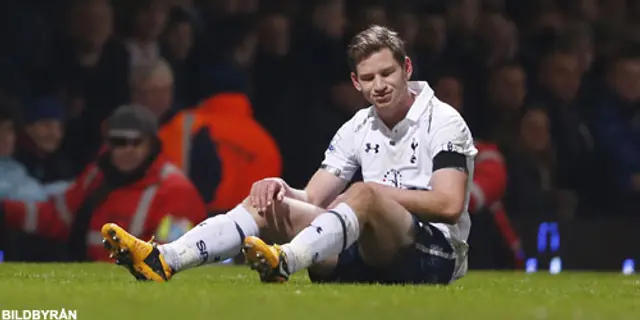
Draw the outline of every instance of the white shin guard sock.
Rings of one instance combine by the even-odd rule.
[[[338,255],[357,240],[360,234],[358,218],[351,208],[345,203],[341,203],[334,209],[320,215],[312,222],[310,226],[301,231],[290,243],[282,246],[282,248],[287,256],[289,272],[293,273],[310,266],[319,261]]]
[[[173,242],[158,247],[169,266],[176,272],[205,264],[218,262],[235,256],[240,253],[243,240],[247,236],[256,236],[259,232],[258,226],[252,216],[243,206],[239,205],[228,213],[212,217],[207,219]]]

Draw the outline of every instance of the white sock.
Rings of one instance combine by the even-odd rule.
[[[241,246],[245,236],[258,236],[259,230],[253,217],[241,204],[227,213],[208,218],[175,241],[158,247],[168,265],[176,272],[205,264],[218,262],[233,257],[241,252]]]
[[[283,245],[282,248],[287,257],[288,267],[290,274],[311,266],[315,263],[337,255],[356,241],[360,235],[358,218],[351,208],[345,203],[341,203],[334,209],[317,217],[311,224],[311,225],[303,230],[288,244]]]

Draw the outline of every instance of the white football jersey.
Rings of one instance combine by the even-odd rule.
[[[430,190],[433,165],[432,160],[440,151],[453,151],[466,156],[469,175],[467,185],[469,190],[473,179],[474,159],[477,152],[470,130],[461,115],[452,107],[436,98],[433,91],[426,82],[410,82],[409,87],[417,96],[404,119],[393,128],[389,128],[379,119],[373,106],[359,111],[339,129],[326,151],[323,167],[330,168],[343,179],[351,180],[357,169],[361,169],[364,182],[376,182],[403,189]],[[430,223],[435,227],[441,230],[452,246],[456,255],[456,268],[453,279],[463,276],[467,270],[467,256],[468,246],[466,242],[469,235],[471,224],[468,212],[469,191],[467,191],[464,211],[457,224]]]

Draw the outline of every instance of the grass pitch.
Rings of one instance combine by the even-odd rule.
[[[25,264],[3,263],[0,267],[0,309],[77,309],[78,319],[96,320],[107,319],[154,319],[320,319],[325,320],[348,319],[604,319],[640,319],[640,277],[616,274],[564,273],[553,276],[548,274],[498,273],[471,272],[468,276],[449,286],[314,285],[309,283],[305,273],[301,273],[284,285],[266,285],[259,282],[256,275],[246,268],[230,266],[211,266],[188,271],[178,275],[168,283],[145,283],[135,281],[123,268],[108,264]]]

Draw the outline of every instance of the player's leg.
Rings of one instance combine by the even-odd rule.
[[[442,232],[430,224],[420,222],[416,216],[410,213],[401,205],[379,193],[370,185],[360,184],[346,193],[341,201],[346,213],[348,206],[358,219],[360,230],[359,239],[340,254],[337,265],[332,272],[326,267],[332,264],[325,264],[319,273],[317,264],[309,270],[312,280],[323,282],[369,282],[392,283],[420,283],[445,284],[451,282],[456,264],[456,258],[453,249]]]
[[[310,225],[295,236],[291,242],[280,247],[265,248],[264,244],[258,239],[250,237],[245,240],[245,254],[247,258],[260,273],[262,281],[285,281],[289,274],[309,267],[321,261],[328,261],[333,263],[323,263],[321,267],[314,268],[317,273],[333,273],[332,266],[336,261],[335,257],[342,253],[349,254],[351,259],[361,257],[353,257],[354,253],[360,255],[367,266],[383,269],[399,259],[405,252],[410,251],[419,232],[413,216],[403,207],[394,201],[378,194],[369,184],[359,183],[354,185],[341,197],[342,202],[328,212],[323,213],[313,220]],[[354,252],[353,244],[357,241],[360,249]],[[343,265],[338,260],[337,269]],[[365,273],[371,270],[360,270]]]
[[[145,242],[128,233],[123,229],[114,224],[106,224],[102,230],[105,246],[111,253],[118,263],[128,268],[137,278],[164,281],[168,280],[174,273],[208,263],[214,263],[234,256],[240,252],[243,239],[247,236],[256,236],[260,234],[268,238],[281,241],[287,241],[305,227],[324,210],[309,204],[286,197],[282,202],[275,204],[265,213],[259,213],[246,200],[235,208],[226,213],[209,218],[190,230],[174,242],[157,246],[150,242]]]
[[[171,243],[160,246],[160,250],[173,270],[180,271],[204,264],[218,262],[234,256],[241,252],[242,243],[245,237],[259,235],[275,241],[287,241],[305,227],[324,210],[307,203],[285,197],[282,202],[277,203],[264,213],[259,213],[246,200],[228,213],[215,216],[206,220],[186,233],[182,237]]]

